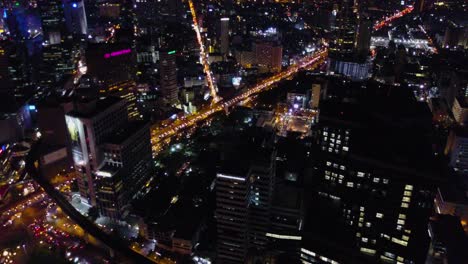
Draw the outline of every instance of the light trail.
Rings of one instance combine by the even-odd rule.
[[[230,107],[234,106],[255,94],[268,90],[275,84],[292,76],[300,70],[303,69],[312,69],[317,67],[322,64],[328,55],[328,49],[323,49],[312,55],[307,56],[301,60],[298,64],[291,66],[285,70],[270,77],[262,81],[256,85],[228,100],[223,100],[211,105],[197,113],[190,115],[183,119],[177,120],[172,124],[164,128],[154,127],[152,130],[152,139],[153,149],[156,153],[158,149],[158,144],[162,141],[178,134],[179,131],[194,126],[199,122],[206,119],[214,114]]]
[[[197,40],[200,48],[200,59],[203,66],[204,73],[205,73],[208,84],[208,86],[210,90],[211,97],[213,98],[213,102],[211,103],[216,103],[221,100],[220,99],[220,98],[217,94],[217,90],[213,80],[213,78],[205,50],[200,30],[197,19],[197,16],[194,4],[193,5],[193,0],[189,0],[188,2],[192,17],[193,23],[193,27],[196,33]]]
[[[405,15],[411,13],[414,9],[414,7],[412,6],[408,6],[408,7],[396,13],[389,17],[387,17],[379,22],[376,23],[373,28],[376,31],[386,26],[396,19],[400,18]]]

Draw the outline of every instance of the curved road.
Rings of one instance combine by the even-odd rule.
[[[38,145],[41,143],[39,142],[33,146],[26,160],[26,169],[31,176],[45,191],[63,211],[68,216],[89,234],[96,238],[105,244],[111,249],[120,254],[127,257],[135,263],[154,263],[152,260],[134,251],[122,240],[112,236],[106,233],[98,227],[92,222],[76,210],[66,199],[60,192],[55,189],[55,187],[42,177],[39,168],[39,161]]]

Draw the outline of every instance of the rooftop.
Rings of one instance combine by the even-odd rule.
[[[104,99],[97,100],[93,99],[84,99],[80,100],[75,104],[77,105],[76,109],[68,113],[67,115],[79,118],[91,118],[103,112],[107,109],[114,105],[120,103],[118,102],[123,102],[123,99],[116,97],[107,97]]]
[[[359,159],[374,162],[382,162],[388,165],[416,170],[420,172],[434,172],[434,159],[431,141],[431,133],[432,115],[427,105],[417,102],[409,89],[394,88],[369,89],[361,94],[336,102],[322,101],[319,125],[351,128],[351,133],[349,146],[351,155]]]
[[[129,122],[126,126],[119,130],[114,132],[105,142],[109,144],[114,144],[116,145],[124,143],[126,140],[133,136],[139,131],[146,128],[147,128],[149,132],[149,125],[147,122],[143,121],[131,121],[133,122]]]

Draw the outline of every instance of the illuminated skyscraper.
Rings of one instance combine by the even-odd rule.
[[[328,263],[377,263],[381,261],[392,263],[424,263],[427,253],[428,240],[427,227],[429,217],[433,209],[434,187],[437,177],[437,166],[430,165],[434,158],[429,137],[421,136],[430,134],[431,114],[427,107],[417,102],[411,92],[404,89],[383,91],[378,87],[379,95],[373,89],[364,95],[352,97],[357,103],[347,103],[327,102],[320,105],[321,114],[318,129],[318,140],[321,150],[317,160],[318,176],[317,191],[311,217],[305,224],[305,230],[309,235],[301,250],[303,263],[321,263],[324,258],[328,259]],[[398,102],[405,110],[404,114],[390,111],[393,102]],[[416,114],[408,118],[407,111]],[[392,123],[380,121],[393,119]]]
[[[102,147],[104,161],[94,173],[97,183],[97,200],[100,211],[103,215],[115,219],[120,218],[142,186],[147,182],[152,171],[152,155],[149,124],[145,122],[138,121],[129,123],[117,130],[109,137],[106,140]]]
[[[64,10],[65,20],[67,29],[71,34],[76,35],[86,35],[88,31],[88,28],[85,8],[83,0],[64,0],[63,4]]]
[[[177,77],[176,52],[175,50],[164,50],[160,52],[159,69],[160,67],[160,89],[163,96],[169,103],[173,104],[178,102],[178,94]]]
[[[42,0],[38,2],[38,6],[40,11],[40,15],[42,20],[42,27],[44,38],[44,42],[50,45],[59,44],[61,40],[65,22],[64,19],[64,12],[62,2],[61,0]]]
[[[272,202],[274,181],[275,177],[275,164],[276,152],[259,147],[256,151],[252,151],[252,163],[246,167],[241,165],[239,160],[226,162],[221,168],[221,172],[217,174],[216,185],[216,213],[218,241],[217,246],[217,255],[220,263],[244,263],[247,256],[248,250],[260,250],[265,249],[268,242],[267,234],[270,227],[270,210]]]
[[[229,49],[229,19],[228,17],[224,17],[220,19],[220,44],[220,52],[224,55],[228,55]]]
[[[42,58],[42,64],[40,70],[40,78],[39,82],[43,87],[52,88],[63,88],[61,87],[54,87],[66,76],[72,73],[75,68],[73,57],[73,45],[70,41],[66,41],[60,42],[60,39],[59,42],[55,44],[46,45],[43,47]]]
[[[66,115],[66,121],[71,142],[71,148],[74,164],[78,177],[78,183],[82,202],[95,206],[97,204],[96,195],[96,185],[94,173],[102,164],[104,157],[102,151],[99,146],[104,143],[109,136],[117,131],[127,123],[128,116],[125,101],[117,98],[109,97],[103,100],[91,100],[77,103],[75,110]]]
[[[78,177],[78,183],[82,202],[99,208],[101,214],[114,219],[119,219],[123,212],[139,190],[146,182],[152,171],[152,157],[149,125],[141,121],[128,121],[126,101],[115,97],[107,97],[107,99],[86,101],[77,103],[76,109],[66,115],[65,118],[71,143],[71,150],[74,164]]]
[[[361,16],[359,20],[358,29],[357,27],[356,36],[356,50],[358,54],[363,56],[367,56],[370,50],[370,46],[372,27],[372,21],[369,19],[365,17]]]
[[[352,55],[354,51],[355,46],[356,24],[357,19],[354,11],[353,0],[342,0],[339,6],[336,18],[336,27],[334,32],[335,36],[330,43],[330,57],[344,57]]]

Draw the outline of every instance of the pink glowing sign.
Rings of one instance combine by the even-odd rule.
[[[110,53],[106,53],[104,56],[105,59],[108,59],[109,58],[118,56],[126,54],[131,53],[131,49],[126,49],[118,51],[117,51]]]

